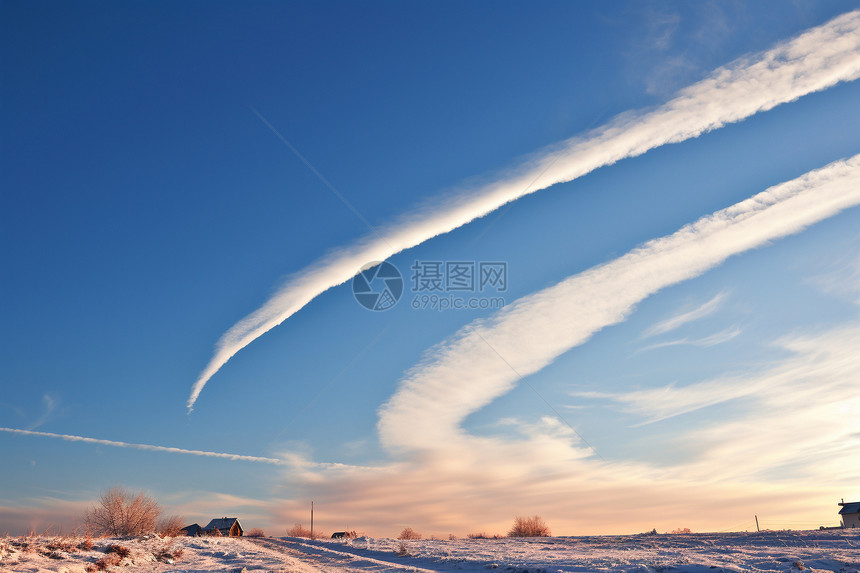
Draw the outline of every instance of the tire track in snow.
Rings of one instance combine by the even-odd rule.
[[[428,573],[438,573],[434,570],[427,569],[408,564],[374,558],[351,551],[349,547],[344,546],[342,550],[336,550],[323,546],[288,538],[245,538],[255,544],[300,562],[308,568],[304,571],[316,571],[322,573],[349,572],[362,573],[405,572]]]

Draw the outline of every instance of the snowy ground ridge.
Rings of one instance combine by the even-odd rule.
[[[503,573],[646,572],[650,573],[799,572],[860,573],[860,531],[791,531],[748,533],[566,537],[519,539],[400,540],[362,537],[350,540],[311,540],[299,538],[181,538],[96,539],[89,548],[83,538],[32,537],[0,539],[0,573],[81,573],[102,571],[122,573],[203,573],[217,572],[244,573],[429,573],[485,572],[496,569]],[[110,546],[123,546],[122,557]]]

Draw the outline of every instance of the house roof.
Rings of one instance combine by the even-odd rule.
[[[842,508],[839,512],[840,515],[849,514],[860,513],[860,502],[852,502],[848,503],[844,503]]]
[[[220,518],[212,519],[208,525],[204,529],[208,530],[219,529],[230,529],[234,523],[238,523],[238,518],[228,518]],[[241,525],[239,525],[239,526],[241,530]]]

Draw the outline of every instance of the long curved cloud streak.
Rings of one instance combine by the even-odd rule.
[[[227,459],[237,461],[247,461],[280,465],[284,463],[281,459],[197,450],[192,450],[179,448],[123,442],[79,436],[0,427],[0,431],[14,434],[32,436],[57,438],[68,441],[90,443],[109,446],[172,453]]]
[[[621,115],[602,127],[537,153],[526,163],[486,185],[448,198],[437,205],[408,214],[392,225],[348,247],[336,251],[293,276],[261,307],[234,325],[219,339],[212,358],[193,385],[187,404],[190,412],[208,380],[236,353],[259,337],[284,321],[324,291],[348,281],[369,261],[381,260],[466,224],[516,199],[558,183],[568,182],[599,168],[663,145],[686,140],[842,82],[860,78],[860,11],[853,11],[833,19],[765,52],[743,58],[716,70],[707,78],[682,90],[674,99],[648,113]]]
[[[735,255],[802,230],[845,209],[860,204],[860,154],[770,188],[746,200],[702,218],[671,235],[648,242],[617,259],[570,277],[547,289],[521,298],[489,319],[475,321],[446,342],[431,350],[425,360],[408,372],[394,395],[380,410],[379,431],[382,444],[393,451],[431,450],[467,437],[460,425],[466,417],[512,389],[520,378],[539,371],[569,349],[582,344],[602,328],[624,321],[640,301],[664,288],[699,275]]]

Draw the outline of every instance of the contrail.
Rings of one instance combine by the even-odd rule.
[[[351,279],[366,262],[384,260],[399,252],[457,228],[523,196],[559,183],[568,182],[599,168],[669,143],[681,142],[801,97],[860,77],[860,11],[851,11],[767,51],[742,58],[716,70],[703,80],[684,89],[672,100],[650,112],[620,115],[604,126],[536,153],[530,160],[488,184],[450,197],[433,206],[407,214],[393,224],[349,246],[334,252],[294,275],[261,307],[231,327],[217,342],[214,354],[193,385],[187,404],[190,412],[208,380],[236,353],[260,336],[281,323],[321,293]]]
[[[0,427],[0,431],[22,435],[58,438],[68,441],[92,443],[117,447],[193,455],[198,456],[220,458],[232,460],[256,462],[280,465],[284,465],[284,461],[274,458],[243,455],[169,447],[143,444],[131,443],[79,436]]]
[[[570,277],[553,286],[518,299],[488,319],[474,321],[428,352],[424,360],[407,373],[393,397],[381,408],[378,427],[382,444],[393,450],[428,450],[452,443],[463,435],[460,424],[466,417],[512,389],[521,377],[537,372],[574,347],[585,343],[595,332],[626,320],[639,302],[666,287],[700,275],[731,257],[800,231],[846,209],[860,205],[860,155],[852,156],[768,189],[748,199],[704,217],[668,236],[654,239],[616,259]]]

